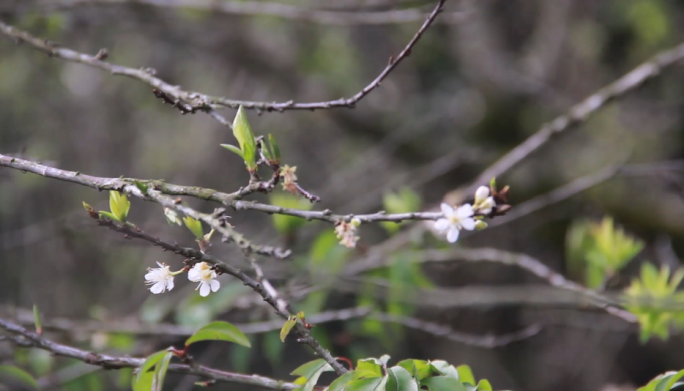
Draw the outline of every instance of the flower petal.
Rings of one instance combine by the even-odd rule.
[[[459,219],[463,219],[472,216],[474,213],[471,205],[469,204],[465,204],[461,206],[455,211],[455,213],[458,218]]]
[[[173,277],[166,281],[166,287],[169,291],[173,289],[174,287],[174,281]]]
[[[164,269],[165,268],[164,264],[161,263],[157,261],[156,263],[158,264],[161,269]]]
[[[490,192],[489,188],[485,186],[481,186],[476,190],[475,195],[475,202],[476,204],[483,201],[485,199],[489,196]]]
[[[451,243],[455,243],[458,239],[459,238],[460,230],[454,227],[450,229],[447,234],[447,241]]]
[[[153,285],[152,285],[150,289],[151,293],[156,294],[158,294],[164,292],[165,288],[164,282],[162,281],[160,281]]]
[[[454,208],[451,206],[445,203],[441,203],[440,207],[442,211],[447,217],[452,214],[454,213]]]
[[[150,271],[144,276],[145,280],[149,281],[153,281],[157,279],[156,278],[157,273],[154,271]]]
[[[442,232],[446,231],[449,227],[450,226],[450,222],[446,219],[442,218],[443,219],[438,219],[435,223],[434,228],[439,231]]]
[[[216,292],[220,287],[220,282],[216,280],[211,280],[209,284],[210,284],[211,290],[211,291]]]
[[[188,279],[191,281],[196,282],[201,280],[201,276],[199,270],[194,268],[192,269],[190,269],[188,273]]]
[[[200,284],[200,296],[204,297],[208,296],[211,290],[210,287],[210,285],[204,281],[203,280]]]
[[[465,218],[460,221],[460,224],[463,229],[469,230],[473,230],[475,227],[476,223],[474,219],[470,218]]]

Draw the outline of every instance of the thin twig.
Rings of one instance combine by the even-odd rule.
[[[75,359],[91,365],[99,366],[105,369],[136,368],[141,366],[146,358],[119,357],[87,351],[54,342],[44,338],[28,330],[21,326],[0,318],[0,328],[24,338],[13,338],[19,347],[34,347],[48,351],[56,355]],[[277,390],[292,390],[300,387],[294,384],[257,375],[246,375],[219,370],[200,365],[170,364],[168,371],[194,375],[220,382],[237,383]]]
[[[192,248],[188,248],[156,238],[146,233],[139,228],[135,228],[106,219],[99,219],[97,213],[89,211],[92,217],[98,220],[98,224],[124,234],[128,237],[145,240],[165,250],[170,251],[199,262],[205,262],[212,265],[219,271],[230,275],[238,279],[259,294],[274,309],[276,314],[284,319],[289,319],[291,315],[287,308],[287,303],[277,293],[267,280],[257,281],[240,270],[228,264],[213,256]],[[318,356],[326,360],[339,375],[347,371],[311,334],[310,330],[299,323],[296,323],[294,329],[298,337],[299,342],[309,345]]]
[[[470,194],[475,191],[478,186],[508,171],[535,151],[558,135],[584,122],[593,114],[602,108],[609,102],[633,91],[647,81],[656,77],[661,74],[663,70],[680,62],[684,59],[684,43],[668,50],[661,52],[647,62],[643,63],[628,73],[589,96],[569,109],[566,113],[543,125],[541,129],[506,154],[485,170],[470,184],[462,190],[455,190],[460,194]]]
[[[508,223],[547,207],[547,206],[558,203],[597,185],[602,183],[614,177],[620,173],[621,169],[629,166],[615,165],[606,167],[598,171],[586,176],[578,178],[549,192],[542,194],[515,206],[516,207],[505,215],[489,223],[490,228]]]
[[[283,207],[251,201],[244,201],[237,199],[244,194],[241,190],[234,193],[224,193],[212,189],[189,186],[170,184],[160,180],[144,180],[129,178],[116,178],[96,177],[72,171],[67,171],[47,166],[33,162],[0,154],[0,165],[43,176],[79,184],[100,190],[105,190],[132,191],[136,197],[148,200],[154,197],[142,195],[135,185],[135,182],[142,183],[154,192],[171,196],[185,195],[195,197],[203,200],[217,202],[237,210],[250,210],[263,212],[271,214],[281,214],[299,217],[308,220],[320,220],[335,224],[341,221],[349,221],[353,218],[357,218],[363,223],[386,221],[400,222],[407,220],[436,220],[444,215],[440,212],[418,212],[391,214],[380,212],[356,215],[352,214],[344,215],[334,214],[328,209],[321,211],[309,211]],[[277,253],[276,249],[268,250],[250,245],[256,253]],[[171,208],[178,209],[174,203]],[[159,202],[166,206],[164,202]]]
[[[37,1],[37,6],[49,11],[85,5],[131,4],[161,7],[186,8],[224,13],[234,15],[257,16],[271,16],[300,21],[332,25],[377,25],[416,22],[425,20],[429,15],[417,9],[400,9],[396,10],[364,12],[360,11],[337,11],[307,8],[284,4],[267,2],[247,1],[182,0],[58,0]],[[440,22],[452,24],[464,21],[468,14],[467,12],[449,12],[440,17]]]
[[[454,248],[446,251],[438,250],[419,251],[412,253],[406,254],[407,259],[417,262],[425,263],[432,262],[464,261],[469,262],[490,262],[519,267],[545,280],[551,285],[555,287],[579,293],[591,300],[591,304],[630,323],[636,322],[636,317],[629,312],[619,307],[616,301],[601,294],[569,280],[559,273],[555,272],[540,261],[526,254],[514,253],[491,248],[479,248],[475,249],[459,248]],[[368,262],[369,260],[358,262],[349,266],[345,271],[346,275],[355,275],[368,270],[385,266],[387,261],[383,259],[379,262]]]
[[[313,324],[319,324],[368,317],[382,322],[400,324],[406,327],[423,331],[429,334],[467,345],[488,348],[493,348],[503,346],[535,335],[542,329],[537,325],[532,325],[518,332],[496,336],[492,335],[481,336],[456,331],[447,326],[432,322],[425,321],[414,317],[377,312],[372,312],[370,308],[364,307],[355,307],[341,310],[334,310],[306,316],[306,322]],[[55,330],[72,333],[85,332],[97,332],[124,333],[138,335],[171,336],[184,337],[196,332],[195,328],[171,324],[163,324],[147,325],[138,323],[122,322],[104,322],[88,321],[82,322],[64,318],[44,319],[43,327],[47,330]],[[243,324],[235,324],[244,334],[253,334],[269,332],[279,330],[283,323],[279,320]],[[22,310],[17,312],[16,317],[21,324],[28,326],[33,324],[33,316],[30,310]]]
[[[138,321],[110,321],[104,322],[84,320],[80,321],[64,318],[52,318],[46,317],[43,321],[43,329],[48,330],[64,331],[71,333],[91,333],[95,332],[116,333],[123,333],[144,336],[152,335],[159,336],[186,337],[192,334],[198,330],[193,327],[171,324],[157,324],[151,325],[139,323]],[[306,316],[307,322],[314,324],[320,324],[366,317],[372,312],[368,307],[354,307],[340,310],[332,310]],[[245,334],[260,334],[282,329],[283,321],[279,319],[241,324],[233,324]],[[32,311],[23,309],[12,309],[15,313],[13,317],[24,326],[30,326],[34,324]],[[6,309],[2,312],[10,313]]]
[[[246,109],[261,111],[309,110],[339,108],[354,108],[356,104],[372,91],[380,86],[381,82],[394,70],[399,63],[410,55],[413,48],[441,11],[446,0],[439,0],[437,5],[407,45],[396,57],[392,57],[386,67],[373,81],[352,97],[322,102],[302,103],[296,103],[292,100],[285,102],[262,102],[235,100],[211,96],[195,92],[185,91],[154,76],[154,69],[135,69],[107,62],[97,55],[93,56],[62,47],[49,41],[35,37],[26,32],[17,29],[0,21],[0,32],[18,41],[27,43],[36,49],[55,57],[70,61],[84,64],[108,71],[113,74],[126,76],[147,83],[176,102],[182,107],[187,107],[187,111],[192,112],[199,110],[210,112],[221,107],[237,108],[241,105]]]
[[[371,317],[381,321],[401,324],[406,327],[418,330],[462,344],[490,349],[500,347],[529,338],[537,334],[542,330],[541,326],[535,324],[513,333],[498,335],[488,335],[482,336],[458,332],[447,326],[421,320],[416,318],[392,314],[381,313],[371,315]]]

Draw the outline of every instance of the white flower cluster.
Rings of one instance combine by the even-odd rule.
[[[220,287],[220,282],[216,280],[217,274],[207,262],[201,262],[194,265],[188,272],[188,280],[200,283],[197,288],[199,290],[200,296],[204,297],[208,296],[210,292],[216,292]],[[162,263],[157,262],[160,268],[148,268],[148,272],[145,276],[146,284],[150,286],[150,290],[153,294],[157,294],[172,290],[174,286],[174,276],[182,272],[183,270],[175,272],[171,272],[168,266]]]
[[[485,216],[490,214],[496,205],[494,199],[490,195],[490,191],[488,187],[484,186],[480,186],[475,193],[475,200],[473,205],[467,203],[456,208],[444,203],[441,204],[441,209],[444,215],[444,217],[437,220],[435,224],[435,229],[442,234],[446,234],[447,242],[454,243],[459,239],[461,229],[469,230],[486,228],[487,224],[481,220],[481,216]]]

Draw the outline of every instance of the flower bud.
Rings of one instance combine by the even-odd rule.
[[[476,205],[482,202],[488,197],[490,193],[489,189],[485,186],[480,186],[475,193],[475,203]]]

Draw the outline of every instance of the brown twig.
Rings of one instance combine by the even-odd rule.
[[[551,286],[579,293],[591,300],[592,305],[631,323],[636,322],[636,317],[629,312],[619,307],[618,303],[612,299],[567,279],[562,275],[554,271],[538,260],[526,254],[514,253],[491,248],[479,248],[475,249],[459,248],[454,248],[446,251],[440,250],[433,250],[421,251],[406,255],[408,259],[421,263],[458,261],[475,262],[490,262],[519,267],[547,281]],[[351,264],[345,271],[346,275],[355,275],[368,270],[384,266],[386,261],[367,260]]]
[[[212,189],[189,186],[184,186],[167,183],[161,180],[144,180],[129,178],[116,178],[96,177],[72,171],[67,171],[33,162],[0,154],[0,166],[10,167],[25,172],[29,172],[43,176],[79,184],[100,190],[111,190],[131,192],[133,196],[146,200],[157,201],[163,205],[182,211],[191,209],[173,203],[173,199],[163,197],[156,200],[150,194],[157,194],[171,196],[192,196],[203,200],[217,202],[237,210],[250,210],[273,214],[283,214],[302,218],[308,220],[320,220],[334,224],[356,218],[363,223],[386,221],[399,222],[407,220],[436,220],[444,215],[440,212],[417,212],[388,214],[383,211],[369,214],[349,214],[345,215],[335,214],[329,209],[321,211],[309,211],[292,208],[288,208],[239,199],[245,195],[254,192],[261,182],[246,187],[234,193],[225,193]],[[237,237],[237,243],[243,242],[242,248],[262,254],[282,257],[290,254],[283,250],[254,245],[248,242],[237,233],[231,233],[228,237]],[[147,195],[143,195],[135,185],[135,181],[147,186],[154,192]],[[215,228],[219,221],[209,215],[202,215],[203,220]],[[199,216],[198,212],[188,212],[193,217]],[[218,231],[225,230],[231,228],[218,226]]]
[[[456,342],[471,346],[490,348],[494,348],[506,345],[535,335],[542,329],[536,324],[514,333],[501,335],[487,335],[483,336],[457,332],[450,327],[408,316],[402,316],[379,312],[374,312],[368,307],[355,307],[341,310],[334,310],[306,316],[306,321],[312,324],[318,324],[362,318],[366,317],[387,323],[395,323]],[[64,318],[46,318],[44,322],[44,327],[49,330],[56,330],[64,332],[97,332],[124,333],[138,335],[171,336],[184,337],[192,334],[197,330],[191,327],[169,324],[146,325],[135,322],[114,322],[76,321]],[[264,333],[279,330],[284,322],[278,320],[234,325],[246,334]],[[34,321],[30,310],[15,311],[18,322],[24,325],[32,325]]]
[[[238,279],[256,292],[270,305],[274,308],[276,314],[287,321],[291,315],[287,308],[287,304],[277,293],[267,280],[263,279],[259,281],[252,278],[240,270],[228,264],[213,256],[192,248],[188,248],[156,238],[146,233],[139,228],[135,228],[106,219],[100,219],[97,214],[89,211],[91,217],[97,219],[98,223],[131,238],[141,239],[186,258],[199,262],[205,262],[214,266],[219,272],[228,274]],[[317,340],[313,338],[310,331],[300,324],[296,324],[294,328],[300,342],[309,345],[318,356],[326,360],[339,375],[347,372]]]
[[[566,113],[543,125],[541,129],[506,154],[485,170],[470,184],[462,190],[457,190],[453,193],[464,194],[471,194],[482,183],[488,182],[491,178],[499,176],[513,167],[555,137],[583,123],[593,114],[602,108],[608,103],[636,89],[647,81],[658,76],[667,68],[681,62],[684,58],[684,43],[662,52],[638,66],[628,73],[592,94],[569,109]]]
[[[37,38],[0,21],[0,32],[18,41],[27,43],[36,49],[58,58],[91,66],[108,71],[113,74],[126,76],[147,83],[181,106],[188,105],[192,108],[196,107],[209,112],[222,107],[237,108],[242,105],[245,109],[270,112],[275,111],[282,112],[286,110],[309,110],[339,108],[354,108],[356,104],[372,91],[380,86],[381,82],[396,68],[399,63],[410,55],[412,50],[424,33],[432,24],[444,7],[445,0],[439,0],[437,5],[407,45],[383,71],[370,83],[352,97],[322,102],[302,103],[296,103],[292,100],[285,102],[262,102],[235,100],[182,90],[179,86],[172,85],[154,76],[154,71],[147,69],[135,69],[103,61],[97,57],[61,47],[44,39]]]
[[[48,351],[55,355],[71,358],[107,369],[134,368],[140,367],[144,362],[144,358],[121,357],[91,352],[54,342],[44,338],[30,331],[21,326],[0,318],[0,328],[21,337],[14,337],[13,341],[20,347],[34,347]],[[237,383],[277,390],[292,390],[300,387],[294,384],[256,375],[246,375],[219,370],[200,365],[171,364],[168,371],[199,376],[221,382]]]
[[[376,25],[417,22],[425,20],[428,14],[417,9],[402,9],[383,11],[354,11],[326,10],[307,7],[300,7],[286,4],[256,1],[224,1],[218,2],[211,0],[75,0],[45,0],[37,2],[37,6],[47,10],[56,10],[85,5],[131,4],[161,7],[186,8],[218,12],[233,15],[256,16],[271,16],[300,21],[330,25]],[[462,22],[468,16],[468,12],[451,12],[444,15],[440,18],[441,22],[450,24]]]

